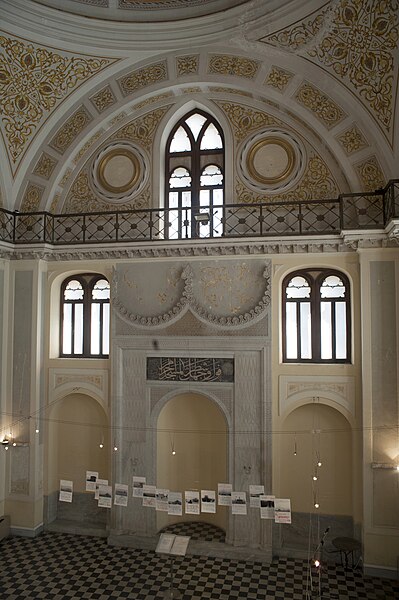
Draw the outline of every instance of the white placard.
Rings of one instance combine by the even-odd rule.
[[[108,484],[108,480],[102,479],[97,479],[95,486],[95,499],[98,500],[99,500],[99,490],[100,486],[107,486]]]
[[[232,486],[231,484],[223,483],[218,483],[218,505],[225,506],[231,506],[231,500]]]
[[[143,494],[143,487],[146,483],[146,477],[133,476],[133,497],[142,498]]]
[[[232,492],[232,514],[239,515],[247,515],[247,507],[246,492]]]
[[[169,490],[165,489],[158,489],[157,487],[156,492],[156,497],[155,495],[156,503],[156,510],[159,511],[168,512],[168,498]]]
[[[144,484],[143,487],[143,497],[142,495],[143,502],[143,506],[155,508],[156,504],[156,486],[154,485],[150,485]]]
[[[169,492],[168,497],[168,514],[171,515],[182,515],[182,493],[180,492]]]
[[[67,480],[60,480],[60,484],[59,501],[67,502],[71,503],[72,501],[73,489],[73,481]]]
[[[290,499],[281,499],[275,498],[274,504],[275,512],[275,523],[282,523],[291,524],[291,504]]]
[[[100,485],[99,488],[99,494],[98,505],[99,507],[103,507],[111,509],[112,507],[112,486],[108,485]]]
[[[260,497],[260,513],[261,519],[275,519],[275,515],[274,504],[275,496],[264,495]]]
[[[86,471],[86,491],[96,492],[96,482],[98,478],[98,472],[88,471]]]
[[[216,495],[214,490],[201,490],[201,512],[206,513],[216,513]]]
[[[185,491],[185,514],[200,514],[200,495],[198,491]]]
[[[264,493],[264,486],[262,485],[250,485],[249,487],[250,503],[250,507],[253,508],[260,508],[260,497],[265,494]]]
[[[128,503],[128,485],[115,483],[115,487],[114,504],[120,506],[124,506],[126,507]]]

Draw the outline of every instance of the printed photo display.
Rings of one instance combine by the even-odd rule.
[[[146,476],[132,476],[132,498],[140,498],[144,507],[153,508],[157,511],[168,513],[169,515],[182,516],[184,502],[184,514],[197,515],[201,513],[216,513],[216,506],[225,507],[231,507],[232,515],[248,515],[248,508],[259,510],[261,519],[269,519],[281,524],[290,524],[292,519],[290,499],[276,498],[272,495],[265,495],[263,485],[249,485],[249,501],[247,501],[247,491],[233,491],[230,483],[218,483],[217,490],[187,490],[183,493],[157,487],[146,483]],[[129,488],[127,484],[115,483],[114,496],[112,496],[112,487],[107,480],[99,478],[99,473],[95,471],[86,471],[86,491],[93,491],[99,507],[112,508],[112,500],[115,506],[128,507]],[[73,481],[67,480],[60,480],[59,501],[72,503],[73,499]],[[167,542],[166,537],[163,543]]]

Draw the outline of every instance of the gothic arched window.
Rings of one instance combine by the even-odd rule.
[[[224,172],[224,143],[223,132],[214,118],[200,110],[194,110],[183,117],[175,126],[169,136],[166,147],[166,188],[165,201],[166,215],[165,238],[170,239],[177,239],[199,237],[217,237],[223,234]]]
[[[61,320],[60,357],[78,357],[103,358],[109,355],[110,302],[110,284],[103,276],[96,274],[73,275],[64,281],[61,287]]]
[[[343,273],[324,269],[300,270],[287,276],[283,283],[283,362],[331,362],[335,363],[344,362],[350,362],[350,294],[349,281]]]

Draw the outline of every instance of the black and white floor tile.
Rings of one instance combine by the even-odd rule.
[[[390,580],[374,579],[363,577],[360,571],[345,570],[341,567],[329,565],[322,570],[320,585],[316,573],[313,573],[313,593],[310,588],[308,563],[304,561],[289,559],[280,559],[267,566],[262,564],[196,556],[178,557],[172,559],[158,555],[153,552],[108,546],[105,539],[76,535],[47,532],[34,539],[13,537],[0,543],[0,598],[6,600],[40,599],[47,600],[68,600],[77,599],[114,600],[118,599],[153,600],[178,597],[170,590],[179,590],[182,600],[197,599],[309,600],[313,598],[347,600],[394,600],[399,598],[399,590],[397,582]]]

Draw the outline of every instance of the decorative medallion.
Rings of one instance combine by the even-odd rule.
[[[101,113],[116,103],[116,98],[112,89],[109,85],[99,91],[93,96],[89,99],[98,112]]]
[[[284,69],[273,66],[270,71],[265,81],[265,85],[268,85],[276,89],[281,92],[285,90],[294,75]]]
[[[43,178],[44,179],[49,180],[58,162],[55,158],[44,152],[43,152],[40,157],[33,171],[33,174]]]
[[[358,126],[354,125],[348,129],[338,136],[336,138],[343,147],[347,155],[350,155],[360,150],[369,146],[369,144],[362,133],[357,127]]]
[[[176,67],[177,75],[180,76],[189,75],[198,73],[199,63],[199,55],[192,55],[188,56],[181,56],[176,58]]]
[[[243,144],[238,157],[238,172],[243,181],[253,189],[259,191],[279,192],[295,185],[302,175],[306,162],[306,154],[303,144],[290,132],[275,128],[268,128],[252,136]]]
[[[100,195],[103,200],[110,202],[124,202],[129,201],[142,190],[146,182],[148,170],[146,166],[147,161],[142,151],[136,146],[130,143],[118,141],[104,147],[96,156],[92,163],[91,174],[91,181],[96,193]]]
[[[372,156],[367,159],[355,165],[357,171],[359,175],[362,182],[362,189],[366,191],[374,191],[383,187],[386,183],[385,177],[380,165],[376,156]]]

